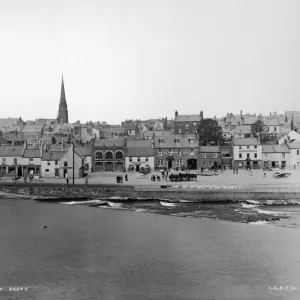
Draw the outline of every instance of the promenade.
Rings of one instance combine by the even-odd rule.
[[[197,176],[197,181],[183,182],[173,182],[161,180],[160,182],[152,182],[150,178],[153,175],[160,175],[160,172],[153,172],[144,176],[139,176],[142,174],[136,173],[127,173],[128,177],[128,181],[125,181],[124,172],[97,172],[91,173],[87,184],[116,184],[116,175],[123,175],[123,182],[119,185],[129,185],[134,186],[138,189],[145,189],[158,188],[162,185],[180,186],[184,187],[207,186],[236,186],[242,188],[254,188],[257,190],[262,189],[269,189],[274,191],[279,190],[284,191],[284,189],[293,190],[296,192],[300,192],[300,171],[290,170],[284,171],[293,174],[288,178],[279,179],[273,178],[273,173],[277,171],[270,171],[264,172],[261,170],[253,170],[252,177],[249,171],[243,170],[239,170],[239,174],[234,174],[232,170],[228,170],[213,176]],[[45,183],[66,184],[66,179],[62,178],[52,178],[42,177],[41,182]],[[0,184],[12,183],[12,177],[1,177]],[[75,184],[85,184],[85,178],[75,178]],[[69,178],[69,185],[72,185],[72,178]],[[23,178],[18,182],[23,183]],[[266,173],[266,177],[264,177],[264,173]],[[34,181],[37,183],[40,181]]]

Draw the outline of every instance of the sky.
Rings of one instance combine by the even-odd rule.
[[[203,111],[204,117],[225,116],[227,112],[238,113],[243,112],[268,114],[273,111],[282,112],[286,110],[300,109],[300,0],[292,0],[120,0],[0,0],[0,118],[21,117],[25,120],[34,120],[38,118],[56,118],[60,99],[61,77],[63,73],[70,122],[103,121],[113,124],[120,124],[124,119],[174,118],[175,110],[180,114],[197,114]]]

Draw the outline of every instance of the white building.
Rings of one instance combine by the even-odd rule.
[[[283,167],[290,168],[290,151],[287,145],[283,144],[284,145],[263,145],[262,148],[262,154],[263,166],[265,167],[274,168],[278,168]]]
[[[62,157],[68,152],[64,151],[47,151],[49,152],[44,152],[42,158],[42,172],[41,176],[46,177],[61,177],[61,161]]]
[[[290,167],[294,169],[300,169],[300,144],[299,142],[295,142],[293,143],[288,143],[287,145],[290,151]]]
[[[151,171],[153,171],[155,166],[154,163],[155,159],[154,158],[154,154],[152,146],[152,141],[150,140],[128,140],[127,143],[127,153],[125,157],[125,167],[126,171],[134,171],[139,172],[141,167],[149,166],[151,169]]]
[[[262,147],[259,140],[256,138],[238,138],[233,140],[233,163],[237,166],[242,167],[246,167],[247,163],[249,163],[251,167],[256,168],[258,168],[262,166]]]

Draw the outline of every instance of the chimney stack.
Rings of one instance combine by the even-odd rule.
[[[200,114],[201,120],[203,120],[203,111],[201,111]]]
[[[176,109],[175,114],[175,119],[178,115],[178,111]]]
[[[244,115],[243,114],[242,109],[240,112],[240,116]]]

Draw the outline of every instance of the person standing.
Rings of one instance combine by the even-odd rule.
[[[125,176],[125,180],[128,181],[128,176],[126,172]]]

